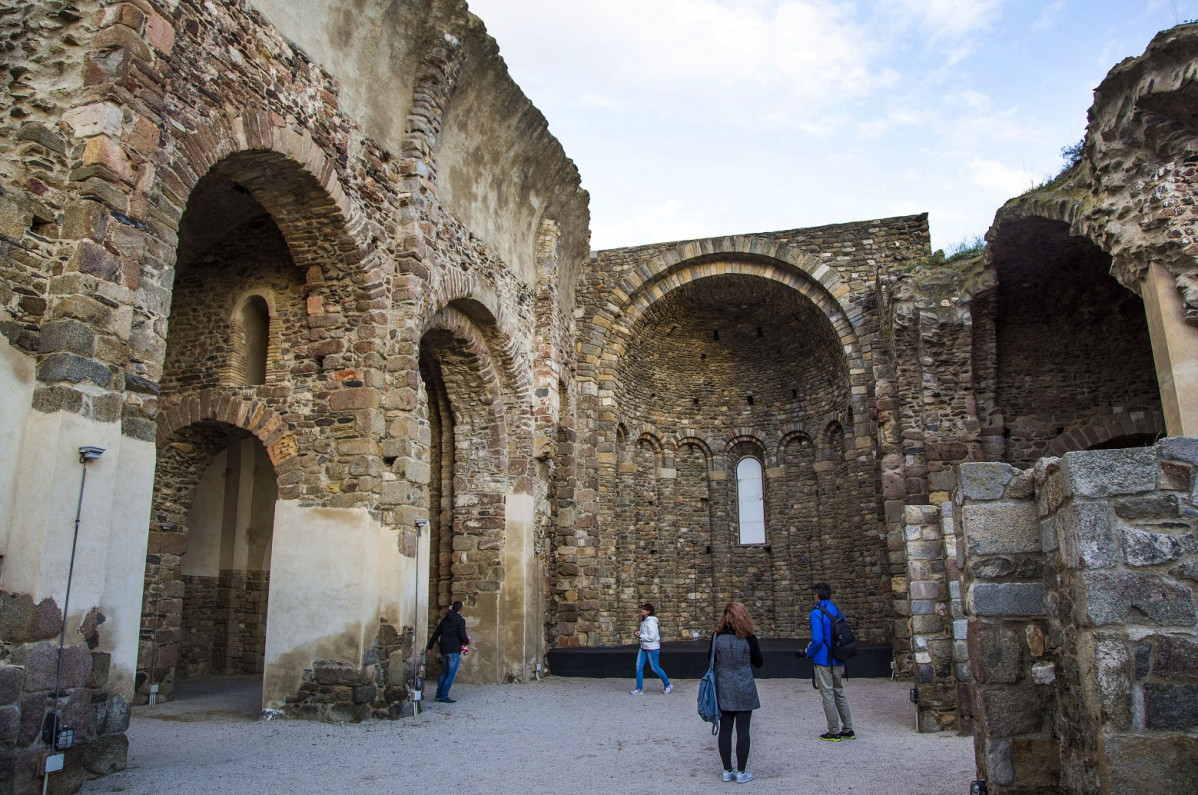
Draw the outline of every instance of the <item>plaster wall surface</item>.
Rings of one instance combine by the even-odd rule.
[[[379,524],[363,509],[306,508],[290,501],[280,501],[275,508],[274,546],[269,598],[270,610],[266,644],[263,707],[282,708],[286,697],[298,692],[303,668],[309,667],[313,660],[326,659],[360,665],[366,624],[365,610],[372,612],[376,602],[366,598],[377,587],[376,538]]]
[[[0,412],[0,449],[11,452],[0,457],[0,551],[7,548],[10,525],[13,520],[12,513],[17,493],[16,485],[20,477],[21,460],[18,454],[22,447],[27,415],[24,407],[29,405],[35,384],[35,370],[33,360],[14,349],[7,339],[0,339],[0,394],[4,395],[3,408]]]

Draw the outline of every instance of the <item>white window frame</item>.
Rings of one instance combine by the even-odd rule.
[[[736,467],[737,487],[739,540],[742,546],[767,544],[765,521],[763,468],[760,461],[751,455],[738,460]]]

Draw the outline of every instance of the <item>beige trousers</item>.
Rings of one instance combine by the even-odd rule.
[[[844,666],[830,666],[814,665],[814,674],[817,687],[821,695],[829,733],[849,732],[853,731],[852,722],[849,707],[843,689],[843,678]]]

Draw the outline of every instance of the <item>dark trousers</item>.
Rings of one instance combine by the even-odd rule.
[[[736,770],[742,773],[746,770],[750,747],[750,724],[752,711],[722,711],[718,737],[718,747],[722,762],[725,770],[732,770],[732,734],[735,723],[737,741],[736,746],[737,766]]]

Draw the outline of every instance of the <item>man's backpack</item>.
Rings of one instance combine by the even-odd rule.
[[[817,608],[828,617],[831,623],[830,644],[830,655],[833,659],[843,662],[854,657],[857,651],[857,641],[846,619],[843,615],[834,616],[821,605]]]
[[[703,721],[712,723],[712,735],[716,734],[718,730],[721,714],[718,704],[715,681],[714,668],[714,637],[713,639],[709,669],[700,681],[697,702],[698,713]]]

